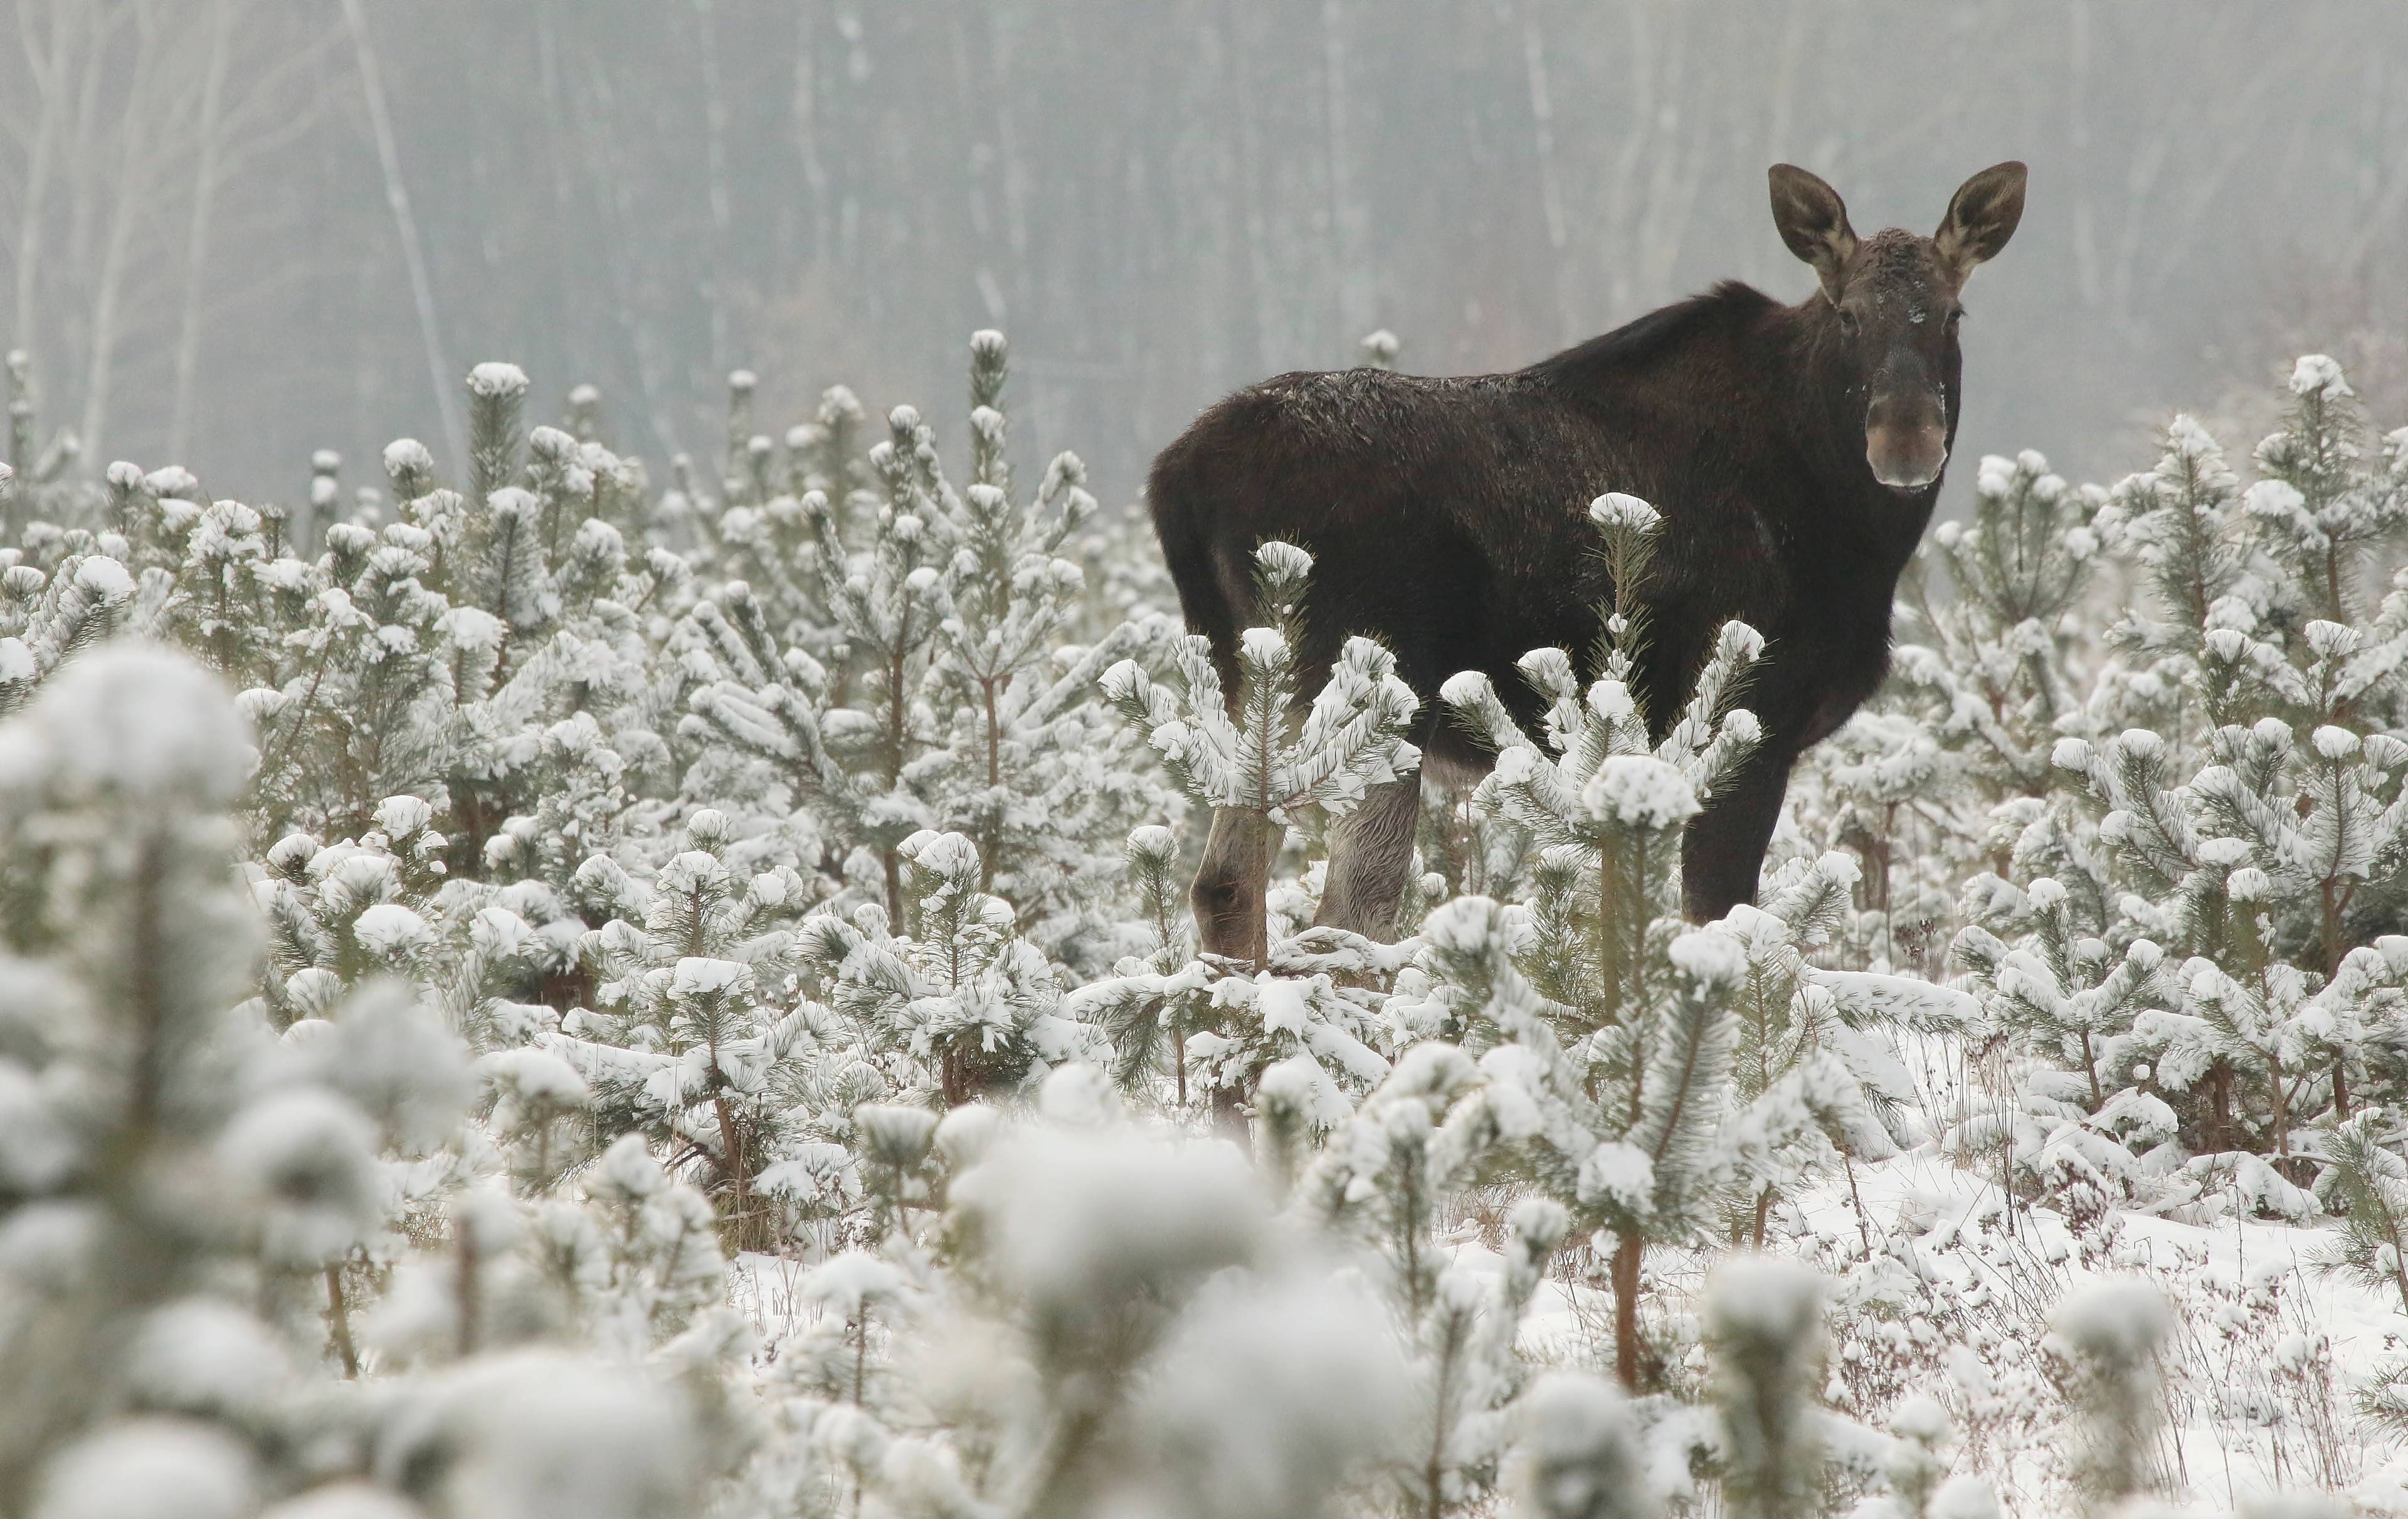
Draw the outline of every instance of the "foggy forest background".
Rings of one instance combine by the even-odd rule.
[[[188,464],[222,493],[298,496],[313,448],[337,447],[362,465],[400,427],[459,457],[458,377],[488,357],[523,364],[542,415],[577,381],[601,386],[614,445],[654,460],[718,450],[731,368],[760,371],[762,423],[781,425],[838,380],[871,404],[954,405],[966,334],[991,324],[1012,336],[1017,423],[1037,450],[1081,449],[1107,503],[1132,498],[1147,459],[1213,395],[1278,370],[1344,365],[1374,327],[1402,336],[1402,368],[1431,373],[1512,367],[1727,276],[1796,298],[1811,287],[1769,224],[1764,166],[1793,159],[1834,181],[1862,231],[1895,222],[1927,232],[1965,174],[2010,155],[2033,164],[2029,214],[2011,253],[1974,283],[1962,454],[2038,446],[2077,479],[2122,466],[2168,408],[2244,405],[2291,353],[2332,350],[2381,417],[2399,411],[2403,355],[2374,329],[2402,295],[2408,166],[2408,35],[2396,0],[2176,6],[2065,0],[14,0],[13,45],[0,51],[0,259],[14,345],[33,353],[44,431],[73,429],[89,469],[118,457]]]

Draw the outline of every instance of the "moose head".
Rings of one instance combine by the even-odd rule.
[[[1841,377],[1850,410],[1861,404],[1865,459],[1875,480],[1901,494],[1921,493],[1939,480],[1952,442],[1962,362],[1958,339],[1962,287],[1973,267],[1998,254],[2014,234],[2023,211],[2027,174],[2025,164],[2007,161],[1972,176],[1956,192],[1938,230],[1928,238],[1893,228],[1859,240],[1839,194],[1821,178],[1791,165],[1777,165],[1769,171],[1773,220],[1788,248],[1819,275],[1824,320],[1813,324]]]

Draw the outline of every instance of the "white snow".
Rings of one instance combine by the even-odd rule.
[[[156,1416],[127,1419],[105,1426],[59,1452],[39,1473],[28,1519],[239,1519],[254,1503],[252,1458],[231,1435],[197,1421]]]
[[[1649,503],[1634,495],[1610,491],[1595,498],[1590,505],[1590,517],[1600,527],[1624,529],[1642,533],[1654,532],[1661,523],[1660,513]]]
[[[1615,755],[1608,759],[1584,785],[1581,800],[1599,820],[1609,820],[1635,829],[1657,831],[1680,824],[1701,810],[1694,789],[1675,767],[1648,755]]]
[[[427,940],[433,931],[418,912],[398,903],[384,902],[366,909],[353,923],[353,934],[362,946],[377,955],[399,954]]]
[[[738,962],[701,956],[685,956],[676,962],[668,988],[671,996],[684,997],[704,997],[729,991],[749,977],[749,967]]]
[[[514,364],[488,360],[472,367],[467,380],[467,386],[473,394],[485,398],[515,397],[523,395],[529,388],[529,380],[523,370]]]
[[[128,641],[98,650],[73,661],[44,687],[24,719],[0,725],[0,791],[40,785],[64,801],[114,794],[136,805],[212,810],[230,804],[252,758],[249,737],[220,680],[186,656]]]

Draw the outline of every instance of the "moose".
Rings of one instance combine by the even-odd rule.
[[[1894,587],[1931,517],[1960,414],[1960,294],[1972,268],[2001,251],[2023,213],[2027,165],[2008,161],[1964,181],[1931,237],[1892,228],[1860,239],[1837,192],[1813,173],[1784,164],[1769,170],[1772,219],[1788,250],[1816,271],[1819,290],[1794,307],[1731,280],[1510,374],[1421,379],[1375,368],[1282,374],[1214,403],[1156,458],[1148,480],[1149,506],[1190,629],[1208,638],[1227,681],[1251,599],[1252,552],[1266,539],[1293,541],[1316,556],[1297,658],[1307,678],[1328,669],[1346,636],[1365,633],[1383,642],[1422,703],[1413,737],[1428,767],[1456,778],[1483,774],[1493,757],[1445,718],[1436,693],[1458,670],[1483,670],[1511,703],[1519,656],[1541,647],[1590,650],[1612,593],[1586,509],[1600,494],[1625,492],[1655,505],[1663,522],[1641,599],[1652,628],[1635,683],[1659,742],[1725,620],[1743,619],[1767,639],[1746,697],[1764,736],[1748,766],[1687,824],[1683,846],[1684,912],[1703,923],[1753,897],[1795,761],[1866,700],[1886,673]],[[1412,858],[1419,773],[1383,785],[1332,829],[1320,923],[1389,939]],[[1250,813],[1223,809],[1215,816],[1191,895],[1204,949],[1231,956],[1251,953],[1276,841]]]

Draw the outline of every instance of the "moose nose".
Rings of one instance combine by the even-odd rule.
[[[1866,454],[1873,475],[1884,486],[1901,491],[1920,490],[1939,479],[1947,458],[1946,432],[1938,398],[1928,394],[1902,395],[1882,394],[1868,411]]]

